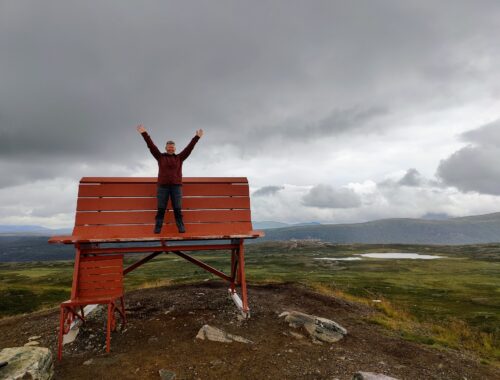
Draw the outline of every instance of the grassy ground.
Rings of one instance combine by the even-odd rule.
[[[276,243],[247,244],[246,257],[247,279],[251,283],[288,282],[300,283],[326,293],[331,293],[369,304],[381,311],[371,322],[383,325],[401,334],[404,338],[429,344],[469,349],[477,353],[486,360],[499,360],[500,292],[500,245],[453,246],[365,245],[335,245],[310,242],[290,242]],[[0,317],[51,307],[68,298],[71,284],[72,272],[72,262],[8,263],[0,264]],[[184,283],[201,281],[213,276],[174,255],[164,256],[157,258],[126,276],[126,290],[174,283]],[[321,257],[351,257],[356,254],[370,252],[415,252],[443,256],[447,258],[433,260],[367,259],[356,261],[335,261],[315,260]],[[195,253],[201,259],[219,269],[229,272],[229,255],[225,252]],[[133,262],[134,258],[128,257],[127,262]]]

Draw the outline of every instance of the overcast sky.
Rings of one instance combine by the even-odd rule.
[[[134,126],[142,121],[159,148],[170,138],[182,149],[200,127],[206,132],[182,169],[185,176],[247,176],[251,184],[253,220],[263,221],[341,223],[392,217],[431,217],[460,216],[500,211],[500,2],[496,0],[446,1],[164,1],[42,1],[0,0],[0,224],[35,224],[51,227],[69,227],[73,225],[78,181],[83,176],[157,176],[157,165]]]

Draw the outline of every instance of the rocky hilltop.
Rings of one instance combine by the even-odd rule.
[[[460,352],[440,350],[403,340],[397,335],[369,322],[368,317],[375,311],[369,307],[320,294],[305,288],[290,284],[251,286],[249,292],[252,315],[250,319],[242,319],[227,296],[225,286],[220,283],[205,282],[201,284],[163,287],[137,290],[126,294],[128,325],[112,334],[110,355],[105,353],[104,313],[96,312],[89,320],[73,343],[65,345],[63,361],[54,363],[55,378],[60,379],[241,379],[352,379],[357,372],[369,372],[401,379],[487,379],[500,378],[500,371]],[[54,309],[0,320],[0,348],[40,344],[56,353],[57,345],[58,310]],[[334,327],[310,318],[306,314],[336,322]],[[334,339],[321,339],[325,329],[331,330],[336,334]],[[314,323],[324,329],[314,336]],[[218,335],[222,339],[208,339]]]

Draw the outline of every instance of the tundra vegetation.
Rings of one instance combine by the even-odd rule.
[[[447,347],[473,352],[486,362],[499,364],[500,360],[500,244],[455,246],[336,244],[305,240],[299,241],[254,243],[246,245],[246,271],[249,284],[294,283],[314,289],[319,292],[369,305],[375,310],[368,318],[369,322],[387,327],[388,333],[397,334],[406,339],[438,347]],[[0,262],[0,318],[54,307],[69,297],[73,267],[72,261]],[[129,290],[172,284],[194,283],[214,278],[210,274],[174,255],[170,254],[160,256],[126,276],[125,287]],[[408,252],[444,256],[440,259],[424,260],[363,258],[351,261],[317,260],[321,258],[346,258],[369,252]],[[211,251],[193,254],[214,267],[229,272],[229,256],[227,252]],[[128,255],[125,261],[129,264],[142,255]]]

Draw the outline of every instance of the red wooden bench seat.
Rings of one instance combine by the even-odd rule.
[[[107,281],[100,284],[100,289],[93,289],[90,293],[85,291],[85,263],[87,259],[109,255],[137,252],[150,253],[135,263],[124,269],[121,276],[130,272],[162,253],[173,253],[214,274],[229,282],[229,293],[243,314],[249,316],[244,265],[244,240],[262,237],[264,232],[253,230],[251,219],[249,187],[247,179],[243,177],[221,177],[183,178],[182,210],[186,232],[178,234],[170,201],[168,205],[161,234],[153,234],[157,204],[157,179],[152,177],[83,177],[79,185],[74,228],[71,235],[50,237],[49,243],[73,244],[76,250],[71,300],[61,304],[61,334],[66,332],[68,324],[74,317],[85,318],[76,311],[75,306],[93,303],[108,303],[112,309],[115,302],[110,300],[109,291],[116,284],[112,281]],[[187,254],[183,251],[202,251],[205,250],[230,250],[231,273],[226,274]],[[158,245],[134,246],[119,244],[130,242],[158,242]],[[188,243],[181,246],[168,244],[172,241],[177,242],[182,241]],[[108,323],[114,323],[114,316],[110,317],[108,309]],[[236,292],[237,285],[241,288],[241,300]],[[213,240],[229,240],[230,242],[210,242]],[[125,318],[124,308],[119,310]],[[109,331],[107,341],[109,350]],[[100,245],[107,242],[105,247]]]
[[[157,207],[156,192],[156,178],[104,178],[84,177],[80,182],[74,228],[71,236],[55,236],[50,239],[49,243],[63,243],[67,244],[101,242],[181,240],[232,239],[258,238],[263,235],[262,231],[253,230],[251,221],[249,189],[247,178],[183,178],[183,192],[182,211],[186,228],[186,234],[178,234],[176,227],[170,201],[168,206],[162,233],[158,235],[153,233],[154,219]]]

